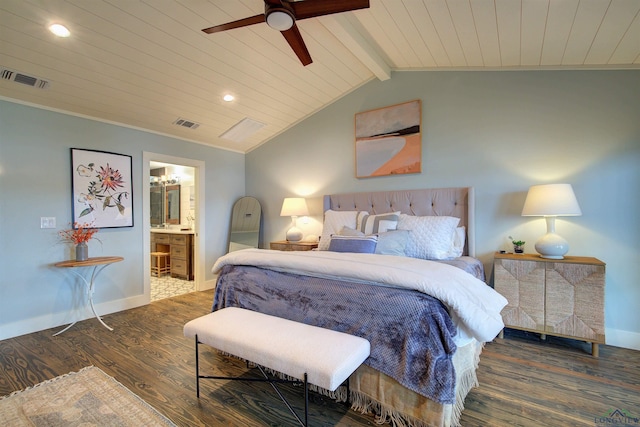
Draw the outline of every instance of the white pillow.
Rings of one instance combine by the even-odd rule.
[[[332,234],[339,234],[344,226],[354,229],[356,228],[356,218],[358,214],[358,211],[339,211],[327,210],[324,215],[323,229],[317,250],[328,250]]]
[[[357,217],[357,224],[356,229],[362,232],[366,235],[381,233],[397,229],[398,220],[399,220],[400,211],[396,212],[374,215],[370,215],[366,212],[360,212]]]
[[[444,216],[411,216],[401,213],[398,225],[398,230],[410,230],[411,232],[405,251],[407,256],[417,258],[435,260],[450,259],[449,251],[453,244],[456,229],[459,222],[459,218]]]
[[[366,235],[362,232],[357,230],[346,226],[344,226],[339,233],[339,235],[344,236],[364,236]]]
[[[457,227],[454,233],[454,238],[451,246],[449,249],[449,253],[448,258],[457,258],[462,256],[464,249],[466,237],[466,230],[464,226],[459,226],[461,227]]]

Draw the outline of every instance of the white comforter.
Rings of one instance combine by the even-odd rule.
[[[463,334],[468,335],[481,342],[491,341],[504,327],[500,313],[502,309],[507,303],[506,299],[484,283],[461,269],[445,264],[413,258],[375,254],[341,253],[325,251],[281,251],[258,249],[246,249],[232,252],[218,259],[211,270],[216,274],[224,265],[249,265],[314,276],[333,278],[346,278],[357,281],[374,283],[417,290],[437,298],[447,306],[452,317]]]

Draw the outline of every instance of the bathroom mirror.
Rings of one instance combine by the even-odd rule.
[[[164,188],[166,188],[165,204],[165,222],[168,224],[180,224],[180,185],[168,185]]]
[[[152,227],[161,227],[164,223],[164,187],[160,186],[152,186],[150,189],[150,223]]]
[[[260,226],[261,218],[261,206],[257,199],[250,197],[243,197],[234,203],[232,214],[229,247],[229,252],[247,248],[257,248],[259,243]]]
[[[167,224],[180,224],[180,185],[155,185],[150,187],[150,223],[152,227],[161,227]]]

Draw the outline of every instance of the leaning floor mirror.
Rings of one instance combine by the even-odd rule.
[[[260,231],[261,215],[261,206],[258,200],[252,197],[241,197],[233,206],[229,244],[229,252],[235,251],[248,248],[258,248]]]

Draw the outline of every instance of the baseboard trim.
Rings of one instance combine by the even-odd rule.
[[[217,282],[217,278],[213,280],[209,280],[202,283],[199,289],[199,291],[203,291],[207,290],[214,289]]]
[[[630,349],[635,350],[640,350],[640,333],[610,328],[606,328],[606,344],[608,345]]]
[[[75,321],[80,321],[95,318],[89,306],[77,309],[77,311],[73,310],[39,316],[1,325],[0,332],[0,340],[7,339],[52,328],[60,327],[60,329],[69,324]],[[149,296],[138,295],[131,297],[118,300],[95,304],[96,312],[101,316],[149,304]],[[104,320],[107,324],[109,320]]]

